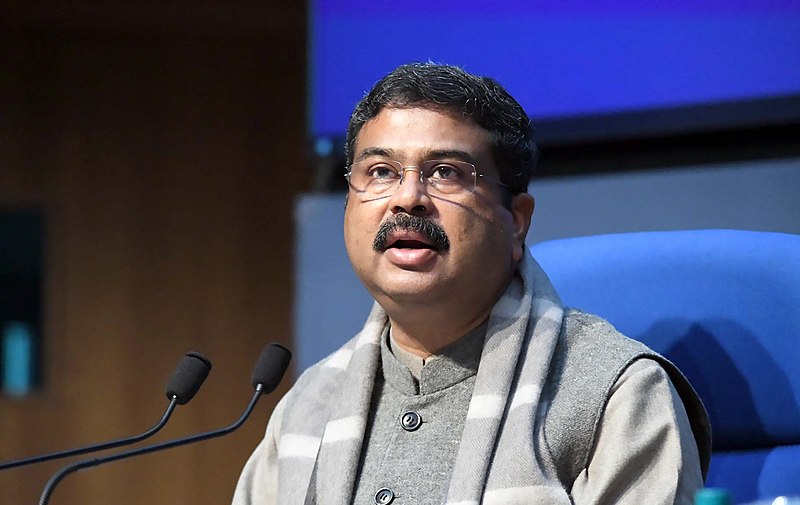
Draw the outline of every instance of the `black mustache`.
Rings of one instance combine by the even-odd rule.
[[[413,231],[421,234],[427,239],[434,250],[439,251],[447,251],[450,247],[450,242],[443,228],[435,222],[427,218],[401,213],[389,218],[381,224],[372,246],[374,251],[383,253],[386,249],[388,240],[391,234],[399,230],[404,230]]]

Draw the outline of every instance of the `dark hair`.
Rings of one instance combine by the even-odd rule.
[[[345,148],[348,166],[353,162],[356,137],[365,123],[376,116],[385,108],[401,108],[420,107],[453,112],[463,117],[468,117],[489,133],[494,158],[502,182],[510,187],[513,193],[526,192],[538,155],[529,118],[517,101],[494,79],[474,75],[454,66],[429,63],[412,63],[399,66],[379,81],[374,86],[356,106],[349,120]]]

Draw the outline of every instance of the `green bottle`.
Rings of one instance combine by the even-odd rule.
[[[731,501],[730,494],[725,489],[715,488],[705,488],[696,492],[694,500],[694,505],[731,505]]]

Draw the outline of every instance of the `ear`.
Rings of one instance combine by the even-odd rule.
[[[510,210],[512,214],[514,227],[513,242],[513,251],[512,256],[515,262],[521,261],[525,246],[525,239],[529,229],[535,205],[534,197],[528,193],[520,193],[512,196]]]

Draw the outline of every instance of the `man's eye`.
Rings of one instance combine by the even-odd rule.
[[[380,179],[384,180],[389,179],[394,179],[398,178],[398,174],[396,170],[392,167],[388,165],[382,164],[377,164],[379,165],[374,165],[369,169],[368,174],[371,178],[376,179]]]
[[[439,180],[456,180],[460,179],[463,174],[461,172],[458,168],[452,165],[446,164],[439,164],[432,168],[430,177]]]

